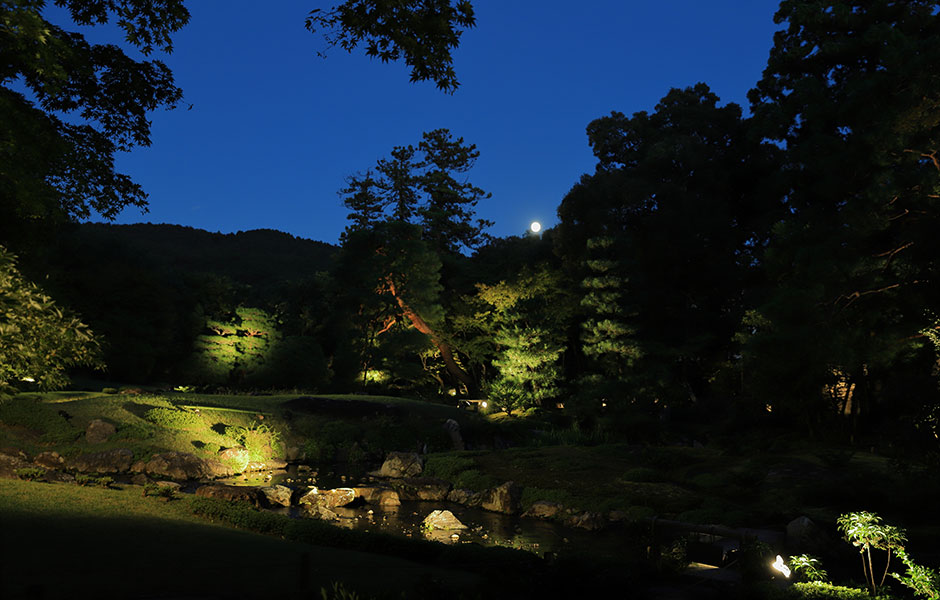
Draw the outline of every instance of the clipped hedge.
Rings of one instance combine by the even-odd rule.
[[[766,586],[761,589],[760,597],[766,600],[871,600],[869,593],[864,589],[840,586],[822,582],[799,582],[786,587]]]

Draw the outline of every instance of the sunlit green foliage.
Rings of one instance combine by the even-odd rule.
[[[870,588],[872,595],[876,595],[883,585],[890,566],[892,553],[902,548],[907,540],[906,532],[898,527],[885,524],[879,515],[865,511],[842,514],[837,521],[838,528],[845,540],[858,548],[862,557],[863,569],[866,581]],[[886,552],[887,558],[884,570],[879,577],[874,570],[874,565],[871,553],[872,549],[880,550]]]
[[[491,345],[491,363],[496,372],[488,378],[484,391],[496,408],[509,411],[540,405],[558,396],[561,379],[559,361],[564,349],[564,324],[571,311],[571,297],[564,289],[560,273],[543,265],[533,269],[525,269],[512,280],[499,282],[493,285],[477,284],[477,293],[475,297],[477,328]]]
[[[256,377],[269,362],[270,355],[281,339],[276,320],[267,312],[256,308],[238,307],[230,320],[208,320],[205,327],[207,331],[196,338],[190,364],[188,370],[193,382],[218,384],[247,382]]]
[[[822,567],[822,563],[818,558],[805,554],[792,556],[787,560],[787,564],[801,581],[819,582],[828,580],[828,574]]]
[[[23,380],[34,381],[42,390],[64,386],[68,381],[65,369],[75,366],[102,367],[99,345],[89,328],[77,318],[61,308],[34,284],[24,279],[17,269],[15,257],[0,246],[0,386]]]
[[[912,590],[916,596],[934,600],[940,599],[940,571],[916,564],[903,548],[898,548],[894,551],[906,568],[906,573],[902,575],[891,573],[894,578]]]

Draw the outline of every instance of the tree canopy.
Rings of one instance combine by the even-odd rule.
[[[126,175],[115,171],[114,153],[150,144],[150,124],[147,113],[159,107],[173,107],[183,97],[168,67],[158,60],[135,60],[116,45],[88,43],[82,34],[67,31],[43,18],[44,0],[22,0],[0,3],[0,45],[4,54],[0,75],[0,241],[23,235],[22,226],[39,222],[87,218],[95,213],[112,220],[126,206],[146,207],[146,192]],[[171,35],[188,22],[189,14],[181,0],[62,0],[56,3],[68,10],[76,24],[91,25],[115,20],[125,33],[127,41],[146,55],[156,49],[172,51]]]
[[[328,10],[314,9],[306,19],[306,28],[312,32],[324,31],[324,36],[329,45],[351,52],[361,44],[365,46],[367,56],[386,62],[403,59],[411,71],[411,82],[434,80],[439,89],[453,94],[459,85],[453,65],[452,50],[458,46],[464,29],[472,28],[476,22],[472,5],[468,0],[349,0]]]

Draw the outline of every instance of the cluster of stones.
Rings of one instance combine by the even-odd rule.
[[[423,461],[417,453],[391,452],[378,471],[372,473],[365,485],[349,488],[296,490],[283,486],[234,486],[210,483],[197,488],[196,495],[246,501],[256,506],[276,507],[301,506],[311,516],[326,519],[339,518],[334,509],[360,503],[391,509],[404,501],[451,502],[465,506],[509,515],[520,514],[521,487],[510,481],[496,487],[482,491],[454,488],[447,481],[423,476]],[[287,467],[286,461],[276,460],[259,463],[247,463],[244,449],[234,448],[226,450],[229,454],[206,460],[186,452],[167,452],[155,454],[147,461],[135,460],[131,449],[117,448],[84,454],[67,459],[54,452],[42,452],[31,460],[24,453],[0,454],[0,476],[13,477],[16,470],[27,467],[40,467],[46,470],[45,479],[52,481],[75,481],[70,472],[102,474],[132,475],[132,483],[145,484],[152,479],[181,481],[222,479],[238,474],[231,464],[248,464],[242,472],[278,470]],[[579,512],[551,502],[536,502],[522,516],[557,520],[569,526],[592,530],[599,529],[618,518],[615,513],[607,516],[591,512]],[[116,431],[112,424],[96,419],[89,424],[85,436],[88,444],[100,444],[109,440]]]
[[[152,455],[148,461],[134,460],[133,452],[127,448],[116,448],[97,452],[86,453],[67,459],[55,452],[42,452],[31,459],[21,451],[10,453],[0,453],[0,476],[12,477],[19,468],[38,467],[46,470],[45,479],[52,481],[68,482],[75,480],[71,472],[94,474],[134,474],[133,483],[147,483],[150,478],[175,480],[179,481],[226,478],[239,474],[229,465],[241,462],[248,464],[242,472],[277,470],[285,468],[287,463],[281,460],[254,462],[241,461],[241,454],[247,455],[247,451],[241,448],[228,449],[216,459],[203,459],[190,453],[180,452],[165,452]],[[96,418],[88,426],[85,433],[86,442],[91,445],[104,444],[116,433],[114,425]]]

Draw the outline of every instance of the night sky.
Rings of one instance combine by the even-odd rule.
[[[127,209],[116,222],[174,223],[227,233],[264,227],[303,237],[335,243],[346,224],[346,212],[337,193],[347,175],[368,169],[396,145],[417,144],[422,132],[444,127],[478,147],[481,156],[468,179],[493,195],[478,205],[478,215],[496,222],[489,232],[495,236],[521,235],[533,219],[554,226],[558,204],[583,173],[592,172],[595,164],[584,130],[590,121],[616,110],[628,114],[651,109],[672,88],[706,82],[723,101],[746,104],[746,93],[759,79],[772,45],[776,0],[475,0],[477,26],[464,34],[454,62],[461,88],[451,97],[429,83],[411,84],[405,64],[375,62],[359,51],[350,55],[336,48],[320,59],[315,51],[328,49],[322,38],[305,31],[304,18],[312,8],[331,6],[331,1],[202,0],[188,3],[193,19],[176,37],[173,55],[157,55],[171,67],[186,97],[180,108],[153,114],[153,146],[118,156],[118,170],[130,174],[150,195],[150,212]],[[114,31],[97,27],[90,40],[115,42]]]

